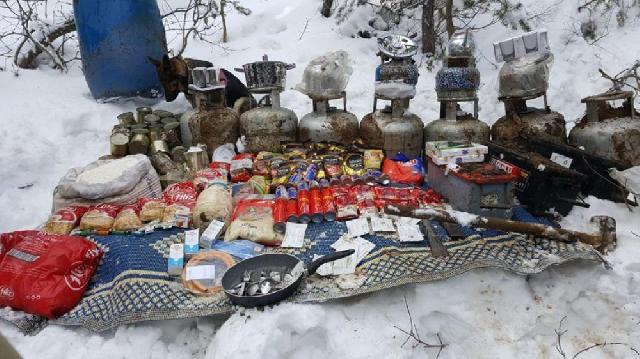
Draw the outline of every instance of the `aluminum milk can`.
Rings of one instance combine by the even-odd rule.
[[[633,106],[633,91],[612,91],[582,99],[582,103],[586,103],[587,109],[585,115],[569,133],[569,144],[582,148],[588,153],[612,160],[620,161],[628,167],[640,165],[640,119]],[[612,107],[607,102],[616,100],[624,100],[622,107]]]

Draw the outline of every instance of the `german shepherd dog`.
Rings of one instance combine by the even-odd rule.
[[[181,91],[194,108],[196,107],[194,96],[188,93],[188,85],[192,83],[191,70],[196,67],[212,67],[213,63],[203,60],[184,58],[178,56],[170,58],[165,54],[161,60],[156,60],[149,57],[148,59],[155,67],[164,90],[165,99],[169,102],[174,101]],[[234,75],[230,72],[224,69],[220,69],[226,79],[225,93],[227,106],[236,109],[240,114],[255,105],[255,101],[245,85]]]

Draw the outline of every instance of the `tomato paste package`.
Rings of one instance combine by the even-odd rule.
[[[230,170],[231,180],[233,182],[245,182],[249,180],[252,175],[253,161],[254,155],[250,153],[242,153],[234,156],[231,162]]]
[[[50,216],[43,229],[43,232],[54,234],[68,234],[77,226],[78,226],[83,215],[87,212],[89,208],[85,206],[69,206],[58,210]]]
[[[357,206],[360,214],[373,214],[377,213],[377,208],[375,202],[375,194],[374,189],[372,186],[364,184],[354,186],[351,190],[356,199]]]
[[[162,199],[165,204],[169,205],[178,202],[193,201],[197,201],[198,192],[196,191],[194,183],[188,181],[186,182],[181,182],[172,184],[167,187],[163,192]]]
[[[358,215],[358,210],[357,201],[353,193],[348,186],[336,186],[332,188],[332,192],[334,196],[335,201],[336,213],[336,220],[343,220],[356,218]]]
[[[120,207],[110,204],[101,203],[90,208],[82,217],[80,224],[80,229],[85,230],[90,229],[107,231],[111,229],[115,220],[115,218],[120,209]]]
[[[161,199],[149,198],[142,198],[137,201],[140,206],[140,217],[141,221],[146,222],[150,222],[156,220],[161,220],[163,215],[164,210],[166,205]]]
[[[100,260],[102,253],[94,243],[81,237],[64,235],[51,234],[35,231],[19,231],[0,235],[0,306],[8,306],[18,310],[52,319],[60,316],[71,310],[79,301]]]
[[[393,182],[408,184],[419,186],[422,184],[424,176],[424,164],[421,158],[409,159],[403,155],[399,155],[392,159],[385,159],[383,163],[383,173],[389,176],[390,180]]]
[[[116,231],[128,231],[137,230],[143,226],[142,222],[139,217],[140,207],[138,203],[131,205],[123,206],[118,213],[115,219],[112,229]]]

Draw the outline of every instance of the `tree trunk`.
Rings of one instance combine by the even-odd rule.
[[[426,0],[422,6],[422,53],[431,54],[431,55],[435,54],[436,42],[436,38],[434,22],[435,0]]]
[[[331,16],[331,9],[333,4],[333,0],[323,0],[323,5],[321,11],[322,16],[327,17],[327,18]]]
[[[32,69],[37,67],[35,61],[38,56],[44,52],[44,48],[49,46],[57,39],[76,30],[76,25],[74,19],[70,19],[65,22],[45,36],[45,37],[38,41],[38,44],[32,44],[33,48],[28,50],[25,54],[16,58],[16,65],[21,68]],[[20,51],[21,47],[20,47],[15,51]]]
[[[448,37],[451,37],[455,29],[454,30],[453,17],[453,0],[446,0],[446,10],[445,8],[446,25],[447,29]]]
[[[222,42],[225,43],[228,41],[228,37],[226,23],[225,12],[226,2],[225,0],[221,0],[220,3],[220,13],[222,24],[223,29],[223,33]]]

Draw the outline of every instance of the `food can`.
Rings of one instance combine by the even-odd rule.
[[[112,156],[119,157],[127,156],[128,152],[129,136],[125,134],[120,132],[116,132],[111,135],[110,140],[110,151]]]
[[[146,115],[152,114],[152,109],[149,107],[138,107],[137,109],[136,107],[137,117],[136,121],[138,124],[142,124],[146,121],[144,121]]]
[[[203,169],[207,168],[209,163],[208,158],[207,152],[198,146],[192,146],[185,154],[187,166],[191,171],[196,172]]]
[[[186,154],[186,148],[182,146],[175,146],[171,151],[171,157],[174,162],[179,163],[185,163],[186,161],[185,152]]]
[[[322,210],[324,215],[324,219],[330,222],[335,221],[336,217],[336,208],[333,195],[333,191],[331,187],[323,187],[321,190],[322,206]]]
[[[157,116],[161,118],[161,119],[169,117],[174,117],[174,114],[171,112],[165,110],[157,109],[159,110],[154,110],[152,113]]]
[[[148,114],[144,116],[144,123],[151,125],[155,124],[160,123],[160,117],[156,115],[152,114]]]
[[[129,128],[137,123],[136,122],[133,112],[126,112],[118,115],[117,117],[119,124],[125,127]]]
[[[128,146],[129,154],[146,154],[149,148],[150,143],[149,134],[149,130],[145,129],[133,129],[133,134]]]
[[[287,204],[288,200],[285,198],[277,198],[275,202],[273,213],[274,227],[274,231],[281,234],[284,234],[286,229],[287,213]]]
[[[316,223],[320,223],[324,219],[323,210],[321,191],[319,187],[316,185],[311,187],[309,191],[310,209],[311,217],[312,221]]]
[[[300,223],[307,223],[311,222],[311,218],[310,197],[309,190],[306,183],[301,183],[298,188],[297,199],[298,219]]]
[[[169,123],[175,122],[179,122],[179,120],[174,117],[164,117],[163,119],[162,117],[160,122],[165,125]]]
[[[288,196],[286,215],[287,221],[292,222],[298,222],[297,193],[296,187],[289,187],[287,190],[287,198]]]
[[[164,140],[160,139],[161,140],[155,140],[151,143],[150,152],[152,154],[158,152],[163,152],[168,154],[169,152],[169,148],[167,144]]]

